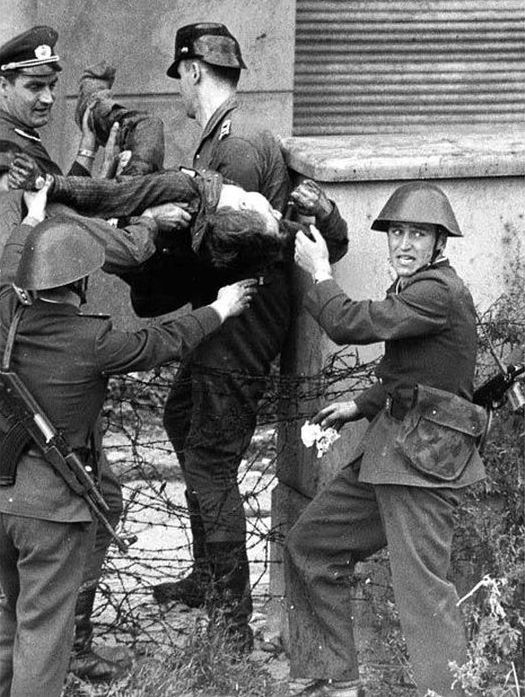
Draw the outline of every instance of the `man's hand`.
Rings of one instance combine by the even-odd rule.
[[[239,315],[250,306],[252,299],[256,292],[257,283],[257,279],[246,279],[233,284],[222,287],[218,292],[217,300],[209,306],[216,310],[220,316],[222,321],[230,317]]]
[[[311,274],[315,280],[322,280],[332,278],[328,249],[325,240],[315,226],[310,225],[310,233],[313,239],[309,239],[302,231],[298,232],[295,239],[295,253],[294,258],[299,267]]]
[[[335,402],[320,410],[312,420],[312,423],[318,423],[324,429],[330,427],[339,430],[345,423],[357,420],[362,417],[354,400],[345,402]]]
[[[26,191],[33,191],[41,189],[44,186],[45,178],[42,174],[35,160],[30,156],[25,153],[17,153],[9,169],[8,176],[8,183],[9,189],[22,189]]]
[[[309,216],[313,216],[322,220],[330,215],[333,209],[333,205],[319,185],[314,180],[305,180],[294,189],[290,195],[290,200],[295,206],[298,212],[303,215]]]
[[[25,191],[23,195],[24,202],[27,209],[27,213],[23,221],[23,222],[34,226],[34,225],[43,221],[45,217],[48,191],[53,179],[51,175],[46,175],[43,186],[37,191]]]
[[[187,228],[191,221],[191,215],[187,210],[188,204],[182,202],[174,203],[170,202],[151,207],[143,211],[142,215],[154,219],[160,231],[173,231]]]
[[[118,177],[126,167],[131,159],[132,155],[132,150],[125,150],[121,151],[118,143],[120,132],[120,125],[118,121],[112,125],[104,151],[104,156],[99,177],[105,179],[110,179]]]

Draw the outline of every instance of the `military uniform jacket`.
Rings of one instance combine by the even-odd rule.
[[[399,484],[432,487],[443,486],[462,487],[484,477],[483,465],[475,448],[466,466],[456,478],[445,482],[415,468],[401,453],[398,441],[404,437],[404,423],[388,414],[387,399],[409,391],[417,385],[428,386],[471,401],[477,346],[474,305],[470,293],[447,261],[443,260],[405,280],[403,287],[397,282],[389,288],[385,300],[352,301],[333,280],[325,281],[315,285],[307,296],[306,307],[333,341],[339,344],[367,344],[385,341],[385,353],[376,372],[380,382],[355,399],[362,414],[372,420],[355,456],[361,459],[360,480],[374,484]]]
[[[17,333],[10,367],[19,375],[56,428],[61,431],[73,447],[86,446],[104,401],[108,376],[146,369],[183,357],[205,337],[220,326],[220,318],[212,308],[205,307],[177,319],[134,332],[125,332],[114,329],[108,317],[83,316],[75,305],[50,303],[38,300],[24,310]],[[66,522],[90,520],[90,515],[83,501],[69,490],[65,484],[41,457],[23,456],[19,463],[16,484],[11,487],[0,487],[0,512]],[[5,249],[1,264],[2,282],[0,289],[0,351],[4,350],[7,333],[17,302],[11,284],[25,238],[31,228],[23,224],[15,229]]]
[[[53,161],[43,144],[37,130],[28,127],[6,112],[0,109],[0,140],[3,140],[14,143],[35,160],[44,174],[49,174],[58,175],[62,174],[60,167]],[[72,166],[69,173],[78,176],[90,176],[89,172],[83,167],[79,163],[75,162]]]
[[[129,267],[134,267],[149,258],[155,251],[155,239],[157,227],[154,221],[141,218],[130,222],[126,228],[117,229],[101,218],[82,218],[82,221],[89,229],[95,238],[106,247],[106,261],[103,269],[109,273]],[[41,142],[37,131],[22,124],[4,111],[0,110],[0,138],[18,145],[22,150],[35,159],[43,172],[59,176],[62,174],[59,166],[54,162]],[[24,215],[22,202],[23,192],[18,191],[0,192],[0,255],[13,227],[19,224]],[[63,214],[78,218],[78,213],[67,206],[48,203],[47,215]],[[91,181],[89,172],[75,161],[68,175]]]
[[[236,98],[232,97],[224,102],[211,117],[205,127],[195,153],[193,163],[196,169],[209,169],[220,172],[224,178],[232,181],[248,191],[256,191],[264,195],[274,208],[282,212],[286,204],[290,186],[287,168],[277,141],[270,131],[253,128],[252,117],[239,104]]]

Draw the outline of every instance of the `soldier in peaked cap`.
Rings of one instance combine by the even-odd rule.
[[[253,639],[249,623],[252,608],[246,545],[246,523],[237,481],[238,467],[251,439],[255,426],[257,405],[273,360],[280,352],[290,321],[290,288],[286,269],[277,267],[265,276],[256,300],[242,322],[230,322],[180,368],[166,403],[164,424],[183,470],[193,543],[194,566],[188,576],[175,583],[165,582],[154,587],[153,594],[158,602],[178,600],[193,606],[204,606],[207,597],[214,599],[208,606],[211,617],[223,618],[232,645],[242,651],[251,651]],[[174,59],[167,71],[168,76],[179,80],[180,93],[187,116],[196,120],[202,131],[193,160],[194,168],[214,170],[246,190],[262,193],[275,210],[282,212],[287,200],[289,187],[288,172],[277,141],[269,131],[254,124],[254,120],[237,99],[236,90],[241,71],[246,68],[238,41],[224,24],[206,22],[183,26],[176,32]]]
[[[378,383],[349,401],[330,403],[313,418],[318,425],[339,429],[348,422],[366,418],[372,422],[348,465],[312,500],[287,535],[285,558],[290,626],[291,676],[311,679],[313,683],[300,693],[312,697],[362,697],[350,609],[354,564],[388,545],[395,598],[411,661],[419,697],[429,694],[456,697],[464,694],[461,686],[455,685],[449,663],[463,664],[467,658],[466,641],[454,586],[447,578],[456,509],[466,487],[484,478],[484,468],[475,444],[486,424],[486,413],[471,402],[477,345],[475,308],[471,295],[444,255],[447,238],[462,236],[448,198],[438,186],[424,181],[406,183],[395,190],[371,226],[386,233],[391,265],[397,277],[383,300],[352,301],[333,280],[324,243],[314,228],[314,242],[300,232],[296,238],[296,261],[315,281],[306,298],[306,308],[335,343],[361,344],[385,341],[385,354],[377,369]]]
[[[0,140],[10,140],[35,160],[43,174],[61,174],[60,167],[53,161],[41,140],[38,130],[48,123],[51,111],[56,98],[55,91],[61,66],[59,57],[55,50],[58,34],[53,28],[46,26],[35,26],[11,39],[0,47]],[[69,173],[83,176],[88,175],[92,168],[96,144],[94,135],[87,126],[82,129],[82,136],[77,156]]]

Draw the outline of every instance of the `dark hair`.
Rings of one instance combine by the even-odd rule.
[[[269,233],[264,218],[258,213],[254,211],[239,211],[229,207],[225,207],[210,215],[207,224],[199,254],[206,262],[216,269],[230,273],[234,275],[257,272],[269,267],[283,259],[284,241]]]

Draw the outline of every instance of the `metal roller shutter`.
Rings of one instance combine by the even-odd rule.
[[[435,126],[444,129],[448,124],[471,126],[490,123],[500,128],[525,120],[525,0],[297,0],[296,53],[294,95],[294,135],[327,135],[387,132],[409,132]]]

